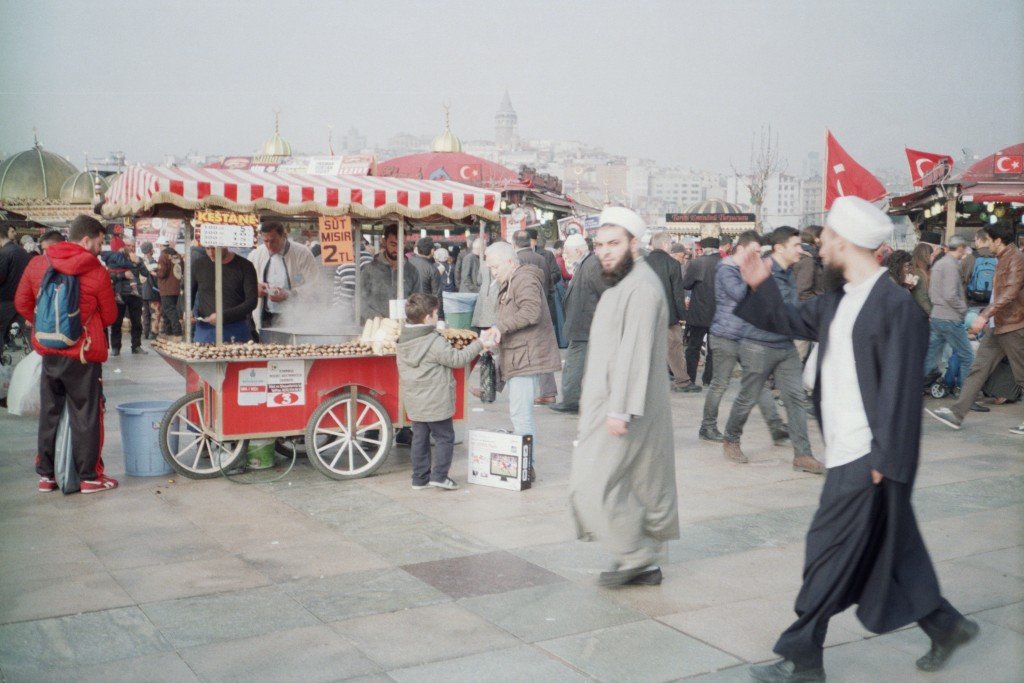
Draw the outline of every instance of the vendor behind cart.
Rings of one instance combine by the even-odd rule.
[[[361,307],[360,324],[370,317],[389,317],[389,301],[395,298],[397,292],[399,251],[398,230],[397,225],[390,225],[385,228],[381,251],[370,263],[361,269]],[[403,298],[407,298],[414,292],[421,291],[419,276],[412,266],[407,265],[403,269]]]
[[[321,269],[318,261],[307,246],[289,240],[281,223],[267,222],[262,224],[260,229],[262,244],[248,255],[257,273],[259,298],[256,319],[258,329],[280,325],[281,318],[296,306],[296,300],[307,294],[307,300],[311,298],[321,277]]]
[[[252,340],[251,317],[259,302],[257,272],[252,263],[227,249],[221,249],[222,279],[222,291],[223,341],[238,343]],[[205,249],[209,258],[194,260],[192,266],[192,298],[196,321],[194,342],[204,344],[216,344],[215,264],[216,248],[210,247]]]

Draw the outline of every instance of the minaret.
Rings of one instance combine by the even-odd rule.
[[[517,115],[511,103],[508,91],[506,89],[499,109],[495,116],[495,140],[498,148],[504,150],[513,150],[519,148],[519,141],[517,127]]]

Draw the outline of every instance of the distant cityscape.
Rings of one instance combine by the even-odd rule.
[[[684,212],[699,202],[717,200],[735,204],[746,211],[751,205],[749,189],[741,176],[678,166],[664,166],[654,159],[624,156],[587,142],[532,138],[520,133],[518,116],[506,91],[494,117],[494,138],[461,140],[461,151],[516,171],[523,165],[563,179],[563,192],[585,205],[602,206],[608,203],[628,205],[644,215],[651,225],[664,224],[666,214]],[[799,227],[822,222],[822,152],[816,151],[807,153],[797,164],[786,163],[783,172],[772,176],[767,182],[762,214],[764,228],[769,230],[782,225]],[[355,126],[330,141],[330,149],[311,151],[290,151],[292,161],[304,163],[337,155],[371,156],[380,161],[429,151],[437,133],[421,135],[403,132],[395,134],[382,144],[374,145]],[[165,165],[204,166],[234,154],[261,154],[259,147],[249,150],[225,150],[215,156],[193,153],[182,155],[168,154],[158,161]],[[912,190],[907,169],[871,169],[891,194],[901,194]],[[139,163],[118,152],[101,159],[88,159],[89,169],[102,173],[115,173],[127,163]],[[271,140],[286,145],[277,130]],[[749,170],[738,166],[740,175]]]

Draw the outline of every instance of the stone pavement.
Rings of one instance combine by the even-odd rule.
[[[157,356],[114,358],[105,369],[108,400],[106,462],[120,489],[92,496],[36,493],[33,466],[35,422],[2,414],[0,425],[0,669],[4,681],[566,681],[746,681],[749,663],[771,660],[774,638],[793,620],[792,605],[799,585],[804,535],[823,480],[790,470],[790,449],[772,447],[758,415],[753,415],[744,445],[750,465],[729,464],[718,446],[696,440],[703,395],[673,395],[682,538],[668,545],[662,586],[609,590],[596,587],[595,578],[609,561],[598,545],[575,541],[565,498],[575,420],[538,408],[538,484],[522,493],[465,485],[465,450],[457,446],[453,475],[464,485],[456,492],[410,490],[408,452],[400,448],[379,476],[351,482],[328,481],[302,460],[282,482],[241,485],[221,479],[131,478],[123,475],[116,404],[181,396],[183,383]],[[1019,404],[971,415],[961,433],[926,418],[915,506],[947,598],[981,622],[981,638],[955,655],[946,671],[926,676],[916,671],[914,661],[929,645],[916,627],[879,637],[864,631],[850,611],[833,620],[825,655],[830,681],[1019,681],[1024,668],[1024,440],[1006,431],[1022,421]],[[507,426],[507,404],[500,401],[470,414],[475,426]],[[723,402],[723,423],[733,394]]]

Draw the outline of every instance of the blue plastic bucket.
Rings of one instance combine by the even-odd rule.
[[[159,436],[161,422],[172,401],[144,401],[121,404],[117,406],[120,420],[120,429],[126,474],[130,476],[161,476],[169,474],[173,471],[164,458],[160,449]]]

